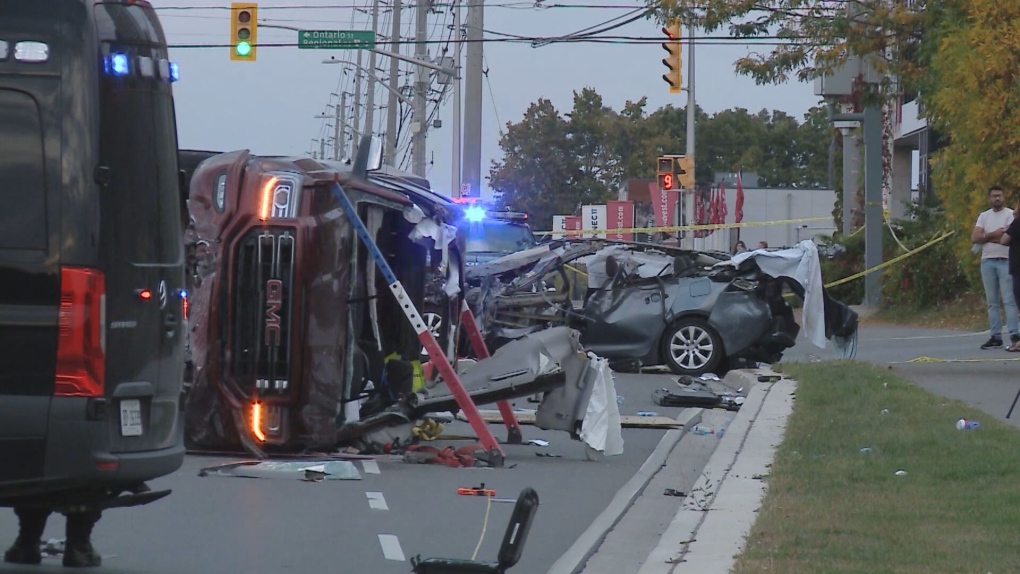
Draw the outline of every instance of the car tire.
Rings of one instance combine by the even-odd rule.
[[[441,330],[443,328],[442,309],[438,305],[426,304],[421,314],[427,328],[432,331],[433,335],[445,353],[445,329]],[[428,353],[424,347],[421,349],[422,361],[426,363],[429,359]]]
[[[670,325],[664,333],[661,343],[661,352],[664,363],[674,374],[695,376],[714,371],[722,361],[724,353],[721,338],[705,319],[698,317],[682,317]]]

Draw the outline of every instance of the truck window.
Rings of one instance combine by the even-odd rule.
[[[47,250],[46,191],[45,187],[43,137],[38,107],[34,99],[24,92],[5,89],[0,89],[0,249],[31,250]]]
[[[498,222],[487,222],[481,224],[473,223],[466,225],[466,252],[471,253],[482,253],[511,254],[534,246],[535,242],[530,230],[526,227]]]

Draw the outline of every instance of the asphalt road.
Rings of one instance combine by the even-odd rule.
[[[492,502],[487,523],[485,498],[457,496],[457,487],[484,485],[497,490],[497,498],[515,499],[523,487],[531,486],[539,493],[541,504],[517,572],[544,573],[598,516],[654,449],[666,431],[654,429],[624,429],[624,454],[595,461],[587,460],[584,445],[561,432],[549,432],[525,425],[523,439],[544,438],[550,446],[508,445],[506,469],[469,469],[379,461],[378,473],[368,472],[361,462],[356,463],[362,480],[307,482],[291,478],[258,479],[217,476],[198,477],[199,469],[230,461],[219,457],[189,456],[179,472],[151,483],[154,489],[172,488],[173,495],[143,508],[109,510],[95,530],[94,543],[105,559],[100,572],[192,573],[359,572],[385,574],[411,572],[408,561],[413,555],[471,558],[486,525],[478,559],[495,560],[513,504]],[[650,410],[675,418],[682,409],[653,406],[650,392],[674,381],[670,376],[622,375],[617,378],[617,392],[624,397],[621,414]],[[16,521],[11,511],[0,512],[0,543],[6,546],[16,537]],[[63,539],[64,518],[54,515],[44,536]],[[58,559],[46,558],[44,566],[20,569],[32,572],[61,569]],[[447,425],[447,434],[471,434],[466,422]],[[559,458],[537,457],[537,452],[559,454]],[[19,571],[8,565],[0,565],[0,572]],[[505,429],[493,427],[497,437],[505,436]],[[534,408],[522,398],[518,407]]]
[[[361,480],[311,483],[293,479],[251,479],[216,476],[198,477],[198,469],[229,460],[189,455],[181,471],[152,483],[153,488],[173,488],[172,496],[143,508],[110,510],[97,527],[93,540],[104,557],[104,566],[96,572],[201,573],[265,573],[281,571],[407,573],[411,570],[408,560],[414,555],[470,558],[486,525],[478,559],[494,560],[512,507],[510,503],[492,503],[486,523],[486,500],[455,495],[456,487],[484,484],[497,490],[497,498],[514,499],[525,485],[537,489],[542,502],[517,572],[543,573],[568,549],[651,453],[665,432],[659,429],[624,429],[625,451],[621,456],[588,461],[582,444],[559,432],[547,432],[525,425],[525,440],[540,438],[550,441],[550,446],[507,446],[507,469],[460,469],[382,461],[376,474],[357,462]],[[1016,376],[1020,357],[1000,350],[983,351],[978,348],[987,333],[863,326],[856,358],[885,366],[944,396],[962,399],[1002,420],[1020,384]],[[623,415],[648,410],[676,417],[681,409],[654,406],[650,397],[652,390],[673,384],[673,377],[661,375],[619,375],[616,382]],[[785,361],[828,360],[836,356],[832,348],[818,349],[803,340],[787,354]],[[16,521],[11,511],[0,512],[0,543],[6,545],[16,537]],[[18,568],[0,564],[0,572],[63,571],[58,559],[46,559],[42,567]],[[906,363],[915,358],[978,359],[981,363]],[[63,539],[63,517],[53,516],[45,536]],[[467,424],[448,424],[448,434],[471,434]],[[559,458],[537,458],[537,452],[560,454]],[[521,408],[533,408],[523,398],[517,402]],[[498,438],[506,432],[494,426]]]

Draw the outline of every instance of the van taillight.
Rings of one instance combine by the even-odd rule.
[[[106,316],[105,278],[102,272],[93,269],[73,267],[61,267],[61,296],[59,314],[59,328],[55,388],[54,395],[59,396],[74,396],[99,397],[105,394],[105,326]]]

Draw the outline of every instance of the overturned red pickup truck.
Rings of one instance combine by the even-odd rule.
[[[192,449],[266,451],[327,450],[350,441],[372,449],[400,437],[410,439],[410,422],[430,412],[458,411],[467,395],[475,405],[544,392],[535,420],[541,428],[566,431],[578,438],[592,391],[598,380],[593,360],[585,354],[576,331],[555,328],[503,347],[496,354],[460,371],[459,383],[424,378],[421,357],[425,320],[410,308],[422,309],[427,290],[449,320],[430,359],[456,363],[464,288],[463,234],[455,226],[464,215],[452,201],[380,166],[377,140],[365,140],[353,165],[302,158],[255,156],[246,151],[205,155],[190,172],[189,219],[185,236],[190,326],[185,437]],[[396,276],[387,278],[380,268],[384,264]]]
[[[227,448],[251,442],[295,448],[315,448],[335,444],[338,426],[345,420],[343,404],[360,400],[366,381],[373,381],[380,402],[384,393],[410,392],[420,371],[420,341],[395,305],[348,221],[339,208],[329,186],[339,181],[410,295],[417,301],[423,300],[430,248],[413,239],[416,226],[404,216],[406,210],[419,209],[438,228],[455,216],[444,197],[417,192],[413,201],[397,179],[378,173],[370,181],[365,169],[303,158],[257,157],[244,150],[210,156],[191,173],[188,203],[191,219],[186,232],[190,286],[189,302],[191,382],[187,400],[186,437],[192,447]]]

